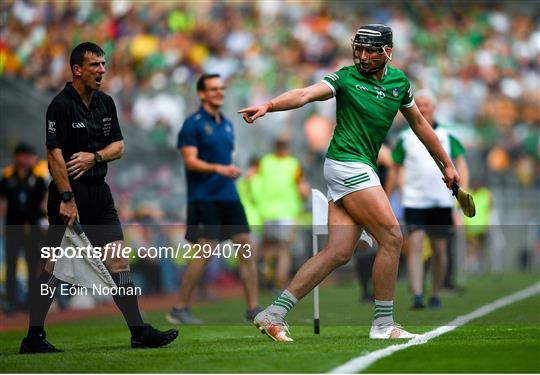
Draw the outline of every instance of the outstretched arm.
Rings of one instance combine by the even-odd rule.
[[[239,110],[238,113],[243,113],[243,119],[248,123],[252,123],[258,118],[264,116],[267,112],[284,111],[301,107],[306,104],[315,101],[321,101],[329,99],[333,96],[333,92],[327,84],[320,82],[304,88],[290,90],[269,101],[270,102],[260,105],[252,106]]]
[[[425,146],[431,154],[441,161],[444,166],[444,181],[448,188],[451,188],[454,182],[459,183],[460,180],[459,175],[449,156],[442,146],[437,136],[430,125],[420,112],[415,103],[414,105],[408,108],[402,108],[401,111],[409,123],[413,131],[420,140]]]

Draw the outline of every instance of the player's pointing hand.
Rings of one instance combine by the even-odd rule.
[[[271,102],[268,102],[268,103],[256,106],[253,106],[242,109],[237,112],[239,113],[243,113],[243,119],[248,123],[253,123],[256,119],[265,115],[268,111],[272,109],[273,106]]]

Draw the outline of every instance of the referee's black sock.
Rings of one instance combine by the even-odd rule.
[[[51,295],[51,289],[57,286],[59,280],[55,276],[44,270],[37,279],[37,285],[31,287],[30,304],[28,337],[36,337],[43,333],[45,319],[53,300],[53,295]]]
[[[143,321],[139,310],[137,297],[134,293],[133,295],[117,295],[113,296],[114,301],[122,313],[128,326],[132,336],[139,337],[142,331]],[[111,275],[117,286],[129,288],[134,291],[134,284],[131,279],[129,270],[116,273],[112,273]]]

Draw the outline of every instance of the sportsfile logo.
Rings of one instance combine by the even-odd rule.
[[[72,124],[72,128],[79,129],[84,128],[86,127],[84,123],[82,122],[73,122]]]
[[[213,246],[209,244],[195,244],[180,242],[173,246],[150,246],[132,247],[117,243],[109,243],[102,247],[84,246],[67,246],[63,247],[59,246],[45,246],[41,248],[40,255],[41,259],[47,259],[55,264],[60,258],[73,259],[99,259],[104,262],[108,259],[175,259],[209,259],[210,257],[227,259],[231,258],[236,259],[242,258],[247,259],[251,258],[253,252],[250,244],[234,244],[226,243]]]

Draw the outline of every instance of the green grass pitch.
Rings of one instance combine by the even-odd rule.
[[[244,308],[242,300],[228,300],[196,306],[193,311],[208,323],[202,326],[180,327],[180,338],[167,348],[148,350],[133,350],[129,348],[129,334],[120,317],[95,319],[47,327],[48,339],[67,352],[58,354],[18,356],[17,349],[24,332],[0,333],[0,368],[2,372],[20,372],[133,373],[139,372],[240,373],[326,372],[354,358],[374,350],[383,348],[396,342],[369,340],[367,336],[372,314],[372,305],[358,303],[358,287],[353,284],[332,286],[323,286],[321,290],[321,335],[315,336],[311,325],[312,299],[309,295],[291,312],[288,318],[294,343],[275,343],[257,332],[253,326],[241,321]],[[511,372],[540,373],[540,296],[536,295],[496,311],[455,330],[432,340],[426,344],[405,349],[373,364],[366,372],[480,372]],[[496,299],[521,289],[539,280],[536,274],[513,274],[469,279],[464,295],[443,295],[443,308],[439,310],[409,311],[410,298],[405,282],[398,285],[395,312],[396,320],[412,331],[421,332],[433,329]],[[164,318],[164,311],[147,314],[146,321],[161,328],[170,327]],[[270,295],[263,295],[264,304],[271,302]]]

